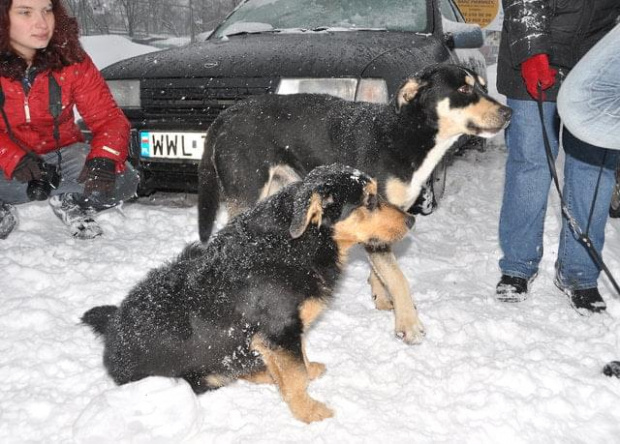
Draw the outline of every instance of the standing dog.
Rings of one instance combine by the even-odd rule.
[[[380,194],[404,210],[410,208],[430,174],[449,148],[463,134],[485,137],[492,137],[508,125],[512,111],[486,94],[483,80],[473,72],[455,65],[435,65],[405,82],[390,105],[355,103],[324,95],[262,96],[249,99],[229,108],[219,116],[208,130],[203,158],[199,170],[199,199],[198,206],[200,239],[204,242],[209,238],[221,199],[225,200],[230,214],[235,214],[276,191],[285,184],[302,178],[317,165],[340,162],[367,172],[378,180]],[[372,266],[370,280],[377,308],[395,310],[396,334],[409,343],[419,342],[424,332],[410,294],[408,285],[390,249],[369,252]]]
[[[233,219],[206,245],[191,245],[173,262],[152,271],[129,294],[120,306],[100,306],[87,311],[81,319],[105,338],[104,363],[109,373],[119,385],[152,375],[185,378],[197,394],[216,388],[240,377],[257,382],[275,382],[295,417],[305,422],[319,421],[333,415],[330,409],[307,395],[308,380],[322,375],[324,364],[308,362],[304,352],[303,337],[308,328],[330,301],[350,248],[359,243],[379,249],[403,238],[413,224],[413,217],[377,197],[377,183],[367,175],[348,167],[333,165],[315,168],[303,181],[294,183]]]

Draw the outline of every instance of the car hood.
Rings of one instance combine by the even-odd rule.
[[[417,65],[421,68],[430,62],[445,59],[446,55],[438,55],[442,45],[433,35],[398,32],[376,31],[344,31],[340,32],[261,34],[233,36],[220,40],[213,39],[183,47],[150,53],[121,61],[106,68],[102,72],[106,80],[123,79],[164,78],[231,77],[299,77],[303,76],[322,77],[352,76],[370,77],[379,65],[391,64],[407,59],[408,66]],[[383,65],[381,71],[388,67]]]

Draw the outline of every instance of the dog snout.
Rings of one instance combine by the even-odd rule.
[[[501,117],[505,122],[509,122],[511,119],[512,113],[512,109],[509,107],[505,106],[501,106],[499,110],[499,114]]]

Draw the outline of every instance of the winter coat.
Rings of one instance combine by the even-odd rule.
[[[520,64],[532,56],[541,53],[549,55],[551,66],[559,70],[554,87],[545,90],[546,101],[555,101],[562,80],[579,59],[607,33],[611,30],[620,16],[620,0],[503,0],[504,19],[498,58],[497,77],[497,90],[512,99],[533,100],[526,90],[521,74]]]
[[[101,74],[89,57],[85,56],[83,61],[63,68],[59,71],[51,72],[61,89],[62,112],[59,117],[59,148],[84,141],[83,135],[75,122],[74,105],[93,135],[90,152],[88,158],[103,157],[115,161],[118,172],[123,171],[128,152],[130,124],[114,100]],[[54,134],[53,118],[49,109],[49,69],[37,74],[27,95],[21,82],[0,76],[1,87],[5,97],[4,109],[14,138],[23,146],[37,154],[43,154],[57,149]],[[0,118],[0,167],[9,178],[20,160],[26,152],[10,138],[4,120]]]

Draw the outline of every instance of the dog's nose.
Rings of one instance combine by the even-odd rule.
[[[512,113],[512,109],[506,106],[502,106],[499,111],[499,112],[501,116],[505,121],[509,121],[511,119]]]
[[[415,225],[415,216],[407,213],[405,222],[407,227],[410,229]]]

